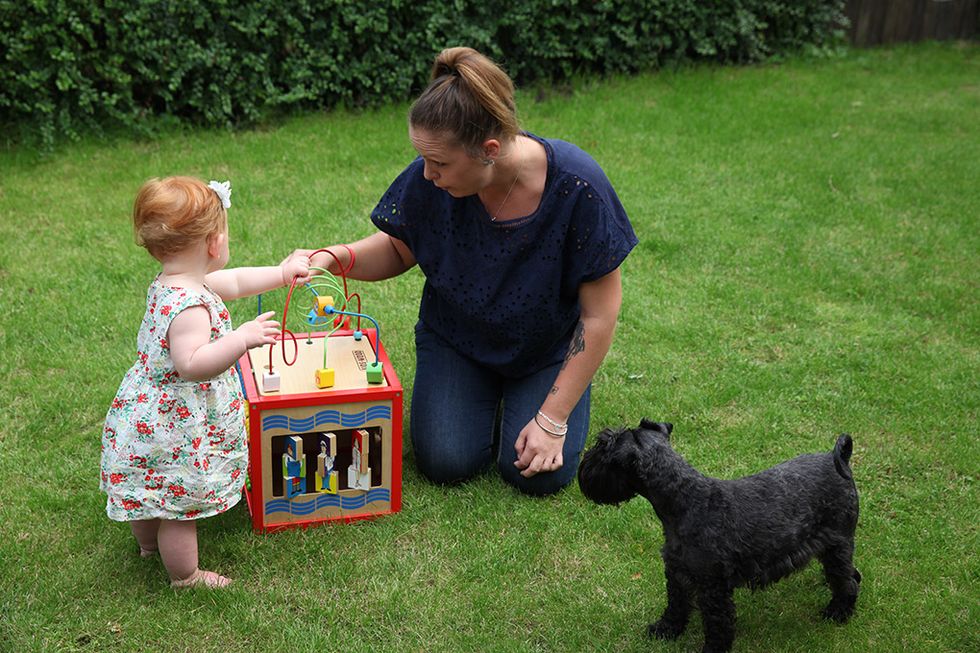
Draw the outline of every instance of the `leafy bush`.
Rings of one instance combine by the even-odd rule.
[[[8,140],[38,139],[45,144],[108,127],[145,128],[148,115],[208,125],[250,124],[279,111],[365,105],[407,99],[424,85],[433,56],[443,47],[466,43],[503,62],[518,83],[565,80],[573,74],[627,72],[656,67],[670,61],[705,60],[736,63],[756,61],[808,46],[821,46],[840,38],[844,0],[721,0],[709,3],[691,0],[526,0],[517,3],[492,0],[377,0],[373,2],[290,0],[109,0],[0,0],[0,126]]]

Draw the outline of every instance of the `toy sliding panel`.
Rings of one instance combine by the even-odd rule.
[[[350,403],[332,406],[313,406],[266,410],[261,415],[261,455],[263,459],[261,484],[262,492],[260,509],[267,527],[282,523],[349,518],[391,512],[393,451],[392,401]]]

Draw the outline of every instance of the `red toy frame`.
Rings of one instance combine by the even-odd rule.
[[[377,342],[374,328],[362,331],[372,348],[376,345],[378,349],[378,359],[382,362],[385,384],[375,386],[366,384],[362,388],[342,390],[326,389],[300,393],[262,394],[256,385],[251,353],[262,356],[260,349],[248,352],[239,360],[243,385],[248,403],[248,420],[250,465],[249,474],[250,484],[246,485],[245,494],[254,530],[260,532],[273,532],[289,528],[311,526],[333,521],[349,522],[398,512],[401,508],[402,465],[402,388],[382,345]],[[289,408],[332,406],[356,403],[360,404],[377,402],[379,406],[391,404],[390,421],[383,420],[390,429],[389,437],[383,439],[382,464],[390,467],[390,487],[378,488],[380,497],[387,494],[389,498],[374,499],[358,508],[333,510],[329,516],[314,516],[308,519],[298,518],[291,511],[284,520],[271,516],[269,508],[271,488],[265,487],[265,466],[277,464],[271,457],[271,436],[262,429],[263,414]],[[354,332],[350,330],[338,330],[332,334],[314,333],[305,336],[312,339],[351,336]],[[355,494],[364,491],[347,489],[342,493]],[[277,498],[273,500],[281,506],[286,499]]]

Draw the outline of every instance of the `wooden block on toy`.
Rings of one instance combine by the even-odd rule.
[[[286,451],[283,455],[283,477],[299,477],[303,479],[304,490],[305,492],[306,458],[303,452],[303,439],[299,436],[290,436],[286,438]]]
[[[358,472],[362,474],[369,469],[369,458],[370,436],[367,430],[363,429],[358,429],[354,431],[352,439],[352,467],[356,468]]]
[[[368,363],[366,371],[367,379],[368,383],[379,384],[383,382],[383,367],[381,362]]]
[[[327,307],[334,307],[334,300],[332,296],[327,295],[325,296],[319,296],[315,297],[315,304],[316,314],[319,316],[325,316]]]
[[[290,458],[287,454],[283,454],[283,475],[291,477],[303,475],[303,466],[301,461]]]
[[[319,441],[321,453],[323,453],[334,458],[337,454],[337,436],[332,432],[320,433]]]
[[[321,389],[331,387],[335,384],[335,372],[334,368],[321,368],[316,370],[315,377],[316,386]]]
[[[335,464],[335,457],[322,453],[317,456],[317,468],[316,473],[325,479],[329,474],[330,472],[334,470]]]
[[[303,455],[303,439],[299,436],[290,436],[286,438],[286,453],[292,458],[297,461],[301,459]]]
[[[355,466],[351,465],[348,469],[348,487],[353,489],[370,490],[371,472],[370,467],[367,467],[366,471],[362,473],[359,473]]]
[[[315,474],[316,491],[322,493],[337,494],[338,490],[339,480],[338,472],[332,470],[327,477],[327,482],[323,483],[325,477],[318,473]]]
[[[263,392],[276,392],[280,390],[281,384],[281,377],[279,373],[275,371],[264,371],[262,376]]]
[[[285,477],[284,480],[285,493],[288,499],[306,493],[306,482],[305,477]]]
[[[334,471],[335,460],[337,453],[337,438],[335,433],[330,432],[320,434],[319,439],[321,453],[317,457],[317,468],[315,476],[316,480],[316,488],[318,492],[322,492],[337,493],[338,481],[337,471]],[[325,485],[324,479],[328,479]]]

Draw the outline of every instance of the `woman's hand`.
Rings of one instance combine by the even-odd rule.
[[[557,437],[547,433],[532,419],[521,431],[515,445],[518,458],[514,463],[524,477],[530,477],[542,472],[550,472],[559,469],[563,466],[563,457],[562,453],[565,440],[565,436]]]

